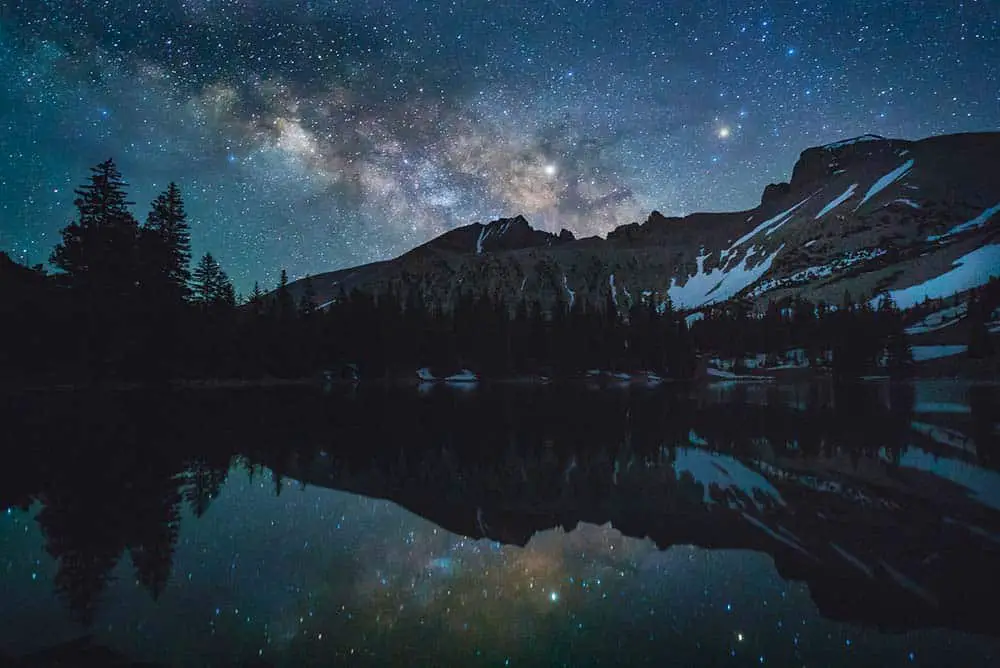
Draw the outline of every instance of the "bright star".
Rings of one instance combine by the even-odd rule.
[[[731,135],[731,129],[727,126],[721,126],[717,131],[717,135],[719,139],[728,139]]]
[[[552,177],[556,175],[558,170],[556,165],[551,163],[544,166],[544,172],[546,176]]]

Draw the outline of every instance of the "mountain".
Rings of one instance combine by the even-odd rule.
[[[944,297],[980,284],[1000,274],[1000,169],[995,168],[1000,151],[1000,132],[938,136],[912,141],[867,135],[803,151],[788,182],[767,185],[758,206],[747,211],[666,217],[654,210],[644,222],[619,226],[604,238],[577,239],[566,229],[557,235],[533,229],[523,216],[458,227],[392,260],[312,276],[317,306],[331,303],[343,289],[382,293],[392,288],[398,295],[417,288],[429,302],[448,304],[463,290],[503,295],[508,304],[525,296],[547,305],[560,298],[569,303],[582,298],[599,304],[610,294],[623,310],[638,299],[671,300],[675,307],[693,310],[740,296],[761,304],[793,295],[839,304],[846,290],[856,297],[889,291],[903,308],[929,297]],[[290,287],[297,300],[305,290],[300,280]]]

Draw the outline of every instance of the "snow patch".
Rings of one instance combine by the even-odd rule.
[[[761,223],[752,230],[735,241],[726,252],[726,255],[760,232],[775,225],[779,226],[787,222],[787,218],[791,217],[794,212],[809,200],[812,196],[811,195],[792,207]]]
[[[611,292],[612,300],[615,306],[618,307],[617,292],[616,285],[615,287],[614,273],[611,273],[609,277],[609,284]]]
[[[899,203],[904,204],[912,208],[917,209],[921,209],[922,207],[920,204],[912,200],[904,198],[900,198],[893,201],[892,203]]]
[[[574,305],[575,301],[575,291],[570,289],[568,285],[568,277],[564,273],[563,278],[564,288],[568,294],[569,300],[569,308],[572,309]],[[523,284],[522,289],[523,291]]]
[[[417,370],[417,374],[418,378],[422,381],[434,381],[438,379],[432,374],[429,368],[424,367]]]
[[[717,302],[726,301],[757,281],[769,270],[774,258],[784,249],[784,244],[751,269],[747,267],[747,262],[756,252],[756,248],[751,246],[737,266],[723,270],[718,267],[706,273],[703,267],[704,256],[698,257],[698,273],[688,277],[683,286],[676,284],[676,279],[672,278],[667,292],[673,304],[680,308],[694,308]]]
[[[927,299],[943,298],[987,283],[991,277],[1000,276],[1000,244],[991,244],[979,248],[953,261],[953,269],[937,277],[920,284],[897,290],[890,291],[889,295],[900,309],[910,308]],[[872,300],[873,304],[879,300]]]
[[[966,222],[953,227],[942,235],[932,235],[926,238],[930,242],[936,241],[960,234],[964,232],[984,226],[998,213],[1000,213],[1000,202],[992,207],[986,209],[976,217]]]
[[[483,253],[483,246],[484,242],[488,235],[489,226],[484,225],[481,230],[476,243],[476,254],[478,255]]]
[[[846,191],[827,204],[813,219],[817,220],[831,211],[847,200],[853,195],[859,184],[855,183],[850,186]]]
[[[913,335],[927,333],[935,331],[957,324],[966,313],[968,305],[964,302],[956,306],[946,308],[929,314],[918,322],[904,330],[906,334]]]
[[[447,383],[477,383],[479,379],[475,373],[467,369],[462,369],[460,372],[449,376],[444,379]]]
[[[773,279],[763,282],[752,291],[751,295],[755,297],[774,289],[803,283],[820,278],[825,278],[860,262],[867,262],[886,254],[886,250],[877,248],[863,249],[847,253],[830,264],[806,268],[786,277]]]
[[[688,440],[692,445],[699,446],[707,446],[709,445],[707,441],[696,433],[693,428],[689,430]]]
[[[817,243],[819,239],[814,239],[809,241],[804,244],[804,247],[808,248]]]
[[[690,314],[685,317],[686,326],[690,327],[694,322],[699,321],[704,319],[705,315],[703,312],[699,311]]]
[[[869,189],[860,203],[854,208],[855,212],[869,200],[887,187],[907,174],[914,165],[914,160],[910,159],[899,167],[885,175],[875,182]]]

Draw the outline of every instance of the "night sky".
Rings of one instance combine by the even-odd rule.
[[[644,217],[654,207],[668,214],[753,207],[766,183],[786,179],[799,152],[807,147],[869,132],[906,138],[1000,128],[1000,6],[991,0],[749,2],[712,0],[656,2],[545,0],[430,2],[415,0],[100,0],[1,0],[0,13],[0,249],[27,263],[44,262],[73,211],[72,192],[93,164],[114,156],[130,184],[137,217],[144,220],[149,201],[171,180],[178,181],[187,199],[195,252],[214,251],[244,293],[256,279],[270,287],[282,265],[295,277],[394,256],[454,226],[522,213],[537,227],[592,235]]]

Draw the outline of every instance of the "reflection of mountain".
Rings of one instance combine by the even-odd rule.
[[[700,406],[629,403],[617,417],[558,400],[552,406],[533,398],[537,418],[521,424],[499,417],[511,406],[485,400],[465,403],[450,413],[465,424],[478,421],[481,430],[462,432],[445,427],[436,442],[423,437],[445,416],[426,405],[420,422],[405,422],[414,432],[409,439],[387,441],[375,456],[328,452],[292,456],[271,464],[284,475],[313,484],[391,500],[455,533],[522,545],[536,532],[555,527],[571,529],[581,522],[612,525],[626,535],[651,538],[662,548],[678,544],[755,550],[771,554],[782,577],[806,581],[821,612],[827,617],[893,629],[938,626],[995,634],[996,626],[980,613],[1000,594],[1000,584],[992,574],[1000,560],[1000,512],[978,503],[959,485],[899,463],[910,451],[912,395],[894,393],[895,408],[885,407],[861,387],[837,394],[837,408],[825,407],[818,392],[791,410],[776,395],[768,405],[720,403]],[[623,428],[614,439],[594,429],[595,417]],[[497,416],[491,423],[482,412]]]
[[[734,386],[688,395],[682,392],[598,392],[575,386],[418,395],[406,388],[334,397],[310,390],[208,392],[151,397],[142,393],[26,398],[10,402],[2,418],[14,441],[23,445],[22,466],[0,469],[0,504],[25,506],[40,500],[38,519],[50,553],[59,561],[58,588],[79,616],[89,620],[115,565],[127,551],[140,581],[156,597],[167,584],[184,503],[196,518],[205,513],[223,485],[235,455],[253,472],[266,464],[280,477],[391,500],[456,533],[524,545],[536,531],[583,522],[612,524],[626,535],[652,538],[661,548],[677,544],[753,549],[772,555],[782,576],[805,581],[824,616],[894,628],[942,626],[993,634],[998,631],[976,612],[1000,594],[993,571],[1000,560],[1000,505],[989,494],[1000,489],[1000,476],[982,465],[997,466],[996,388],[978,387],[956,399],[939,388],[925,397],[910,386],[813,387]]]

